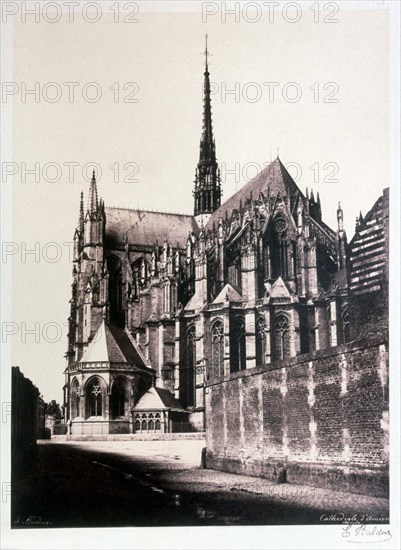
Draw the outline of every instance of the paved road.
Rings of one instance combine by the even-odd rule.
[[[346,517],[359,517],[386,518],[388,514],[388,500],[288,484],[276,485],[262,479],[199,469],[202,441],[122,441],[113,442],[44,442],[39,445],[36,460],[24,471],[14,476],[12,487],[12,524],[14,528],[51,527],[86,527],[226,525],[261,525],[337,523],[341,521],[341,513]]]

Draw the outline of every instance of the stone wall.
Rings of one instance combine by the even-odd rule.
[[[265,477],[278,482],[283,481],[343,489],[355,492],[386,495],[388,491],[388,347],[384,341],[368,342],[359,341],[273,363],[265,367],[250,369],[232,374],[221,381],[209,384],[206,389],[207,467],[228,471]]]

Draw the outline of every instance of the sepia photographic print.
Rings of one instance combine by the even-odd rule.
[[[395,549],[400,547],[399,459],[400,255],[400,70],[399,1],[200,2],[196,1],[56,1],[2,1],[1,314],[1,544],[3,549],[132,548],[366,548]]]

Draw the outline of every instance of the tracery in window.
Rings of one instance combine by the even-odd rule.
[[[274,325],[274,356],[275,360],[280,360],[290,356],[290,329],[289,322],[286,316],[281,314],[275,318]]]
[[[87,397],[88,409],[88,416],[95,417],[102,416],[103,396],[102,386],[100,381],[98,378],[94,378],[93,380],[89,382],[86,393]]]
[[[218,377],[224,375],[224,331],[223,324],[219,321],[213,324],[212,333],[212,377]]]
[[[265,335],[265,323],[263,317],[258,317],[256,323],[256,366],[264,365],[265,361],[265,346],[266,342]]]

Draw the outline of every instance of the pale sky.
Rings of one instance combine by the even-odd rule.
[[[208,32],[211,57],[209,67],[215,92],[211,98],[217,154],[223,176],[223,200],[256,174],[256,166],[262,167],[279,151],[283,164],[298,163],[301,175],[293,164],[289,169],[303,192],[306,186],[320,192],[324,220],[336,230],[336,210],[339,199],[343,207],[347,234],[351,239],[357,214],[368,212],[389,182],[389,18],[386,9],[348,9],[342,5],[334,23],[314,22],[312,10],[306,9],[297,23],[286,22],[279,9],[272,24],[265,13],[253,24],[243,18],[237,23],[228,15],[225,23],[220,12],[204,21],[195,4],[191,12],[146,12],[140,7],[137,23],[114,23],[112,14],[103,13],[100,22],[90,24],[78,16],[72,24],[65,18],[55,23],[14,20],[13,32],[13,79],[19,90],[13,97],[12,160],[18,165],[18,173],[1,184],[12,187],[12,240],[19,251],[13,256],[12,285],[12,319],[19,331],[8,340],[12,343],[12,361],[38,386],[46,400],[56,399],[61,403],[66,340],[72,277],[67,242],[71,242],[78,215],[80,190],[87,192],[89,184],[82,175],[82,167],[97,162],[103,171],[97,188],[107,205],[192,213],[194,172],[198,158],[201,129],[204,34]],[[111,166],[119,164],[121,176],[126,176],[125,163],[136,163],[138,182],[114,182]],[[22,82],[31,90],[38,81],[41,95],[37,103],[30,94],[23,103]],[[96,88],[84,86],[95,81],[103,96],[94,104],[82,98],[83,91],[91,97]],[[32,174],[22,178],[23,162],[30,169],[37,161],[41,171],[38,183]],[[62,170],[57,182],[47,182],[56,172],[44,169],[46,163],[58,163]],[[303,94],[297,102],[283,100],[283,90],[289,82],[297,85],[286,87],[290,98],[299,90]],[[54,98],[56,87],[45,86],[52,81],[63,91],[60,100],[52,103],[42,97]],[[39,322],[38,343],[30,333],[23,342],[24,326],[30,330]],[[77,82],[75,101],[69,102],[67,82]],[[57,249],[47,243],[57,243],[62,254],[58,262],[46,261],[46,254],[52,259]],[[24,258],[23,247],[34,249],[38,242],[40,258],[30,255]],[[72,183],[65,163],[78,163]],[[268,82],[277,84],[273,101],[269,101]],[[121,99],[131,92],[138,103],[123,103]],[[120,102],[112,101],[118,86],[120,90]],[[240,96],[224,94],[224,90],[236,90]],[[323,102],[329,97],[339,102]],[[124,90],[125,83],[136,83]]]

